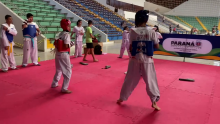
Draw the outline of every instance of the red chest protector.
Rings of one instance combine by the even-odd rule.
[[[70,55],[70,48],[66,48],[63,40],[59,39],[57,39],[57,41],[56,39],[54,43],[56,50],[57,48],[58,52],[68,52]]]

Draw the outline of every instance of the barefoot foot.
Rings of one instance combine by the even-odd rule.
[[[95,59],[94,62],[98,62],[100,60]]]
[[[83,61],[87,61],[89,60],[83,59]]]
[[[152,105],[152,109],[153,108],[158,111],[162,110],[157,106],[156,102],[155,101]]]
[[[73,92],[69,90],[62,90],[61,92],[65,94],[71,94]]]
[[[56,86],[51,86],[51,88],[56,88],[60,86],[58,85]]]
[[[119,99],[119,101],[118,99],[116,103],[120,105],[123,101],[124,100]]]

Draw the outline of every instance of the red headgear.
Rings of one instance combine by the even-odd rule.
[[[60,23],[61,27],[64,31],[68,30],[68,26],[71,25],[71,21],[67,19],[62,19]]]

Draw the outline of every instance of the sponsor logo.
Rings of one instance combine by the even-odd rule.
[[[194,39],[177,38],[168,38],[164,40],[163,45],[164,49],[168,51],[180,52],[189,53],[206,54],[208,54],[212,49],[212,45],[208,40]]]

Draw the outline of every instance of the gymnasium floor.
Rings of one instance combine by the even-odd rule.
[[[100,62],[96,63],[89,61],[89,66],[85,66],[78,64],[83,58],[71,58],[71,62],[74,66],[69,89],[74,93],[67,95],[60,94],[60,87],[52,90],[50,87],[55,70],[55,65],[52,54],[48,53],[39,53],[42,62],[40,67],[31,66],[15,71],[9,71],[9,73],[0,73],[0,124],[219,124],[220,96],[220,82],[218,79],[220,72],[220,68],[212,65],[218,65],[218,62],[208,60],[190,59],[186,59],[186,62],[182,62],[184,58],[177,58],[165,56],[155,56],[155,67],[157,72],[158,82],[161,94],[161,98],[158,104],[161,108],[161,111],[157,112],[152,109],[150,101],[145,90],[145,85],[142,79],[137,87],[132,94],[129,99],[120,106],[116,104],[125,75],[124,73],[127,69],[128,61],[127,55],[122,59],[117,58],[121,44],[105,44],[103,49],[106,54],[97,56]],[[180,78],[193,78],[196,82],[182,82],[178,80]],[[17,64],[21,64],[22,56],[16,56]],[[111,69],[101,69],[107,65],[111,65]],[[23,53],[18,48],[14,51],[18,54]],[[87,59],[92,60],[91,56]]]

